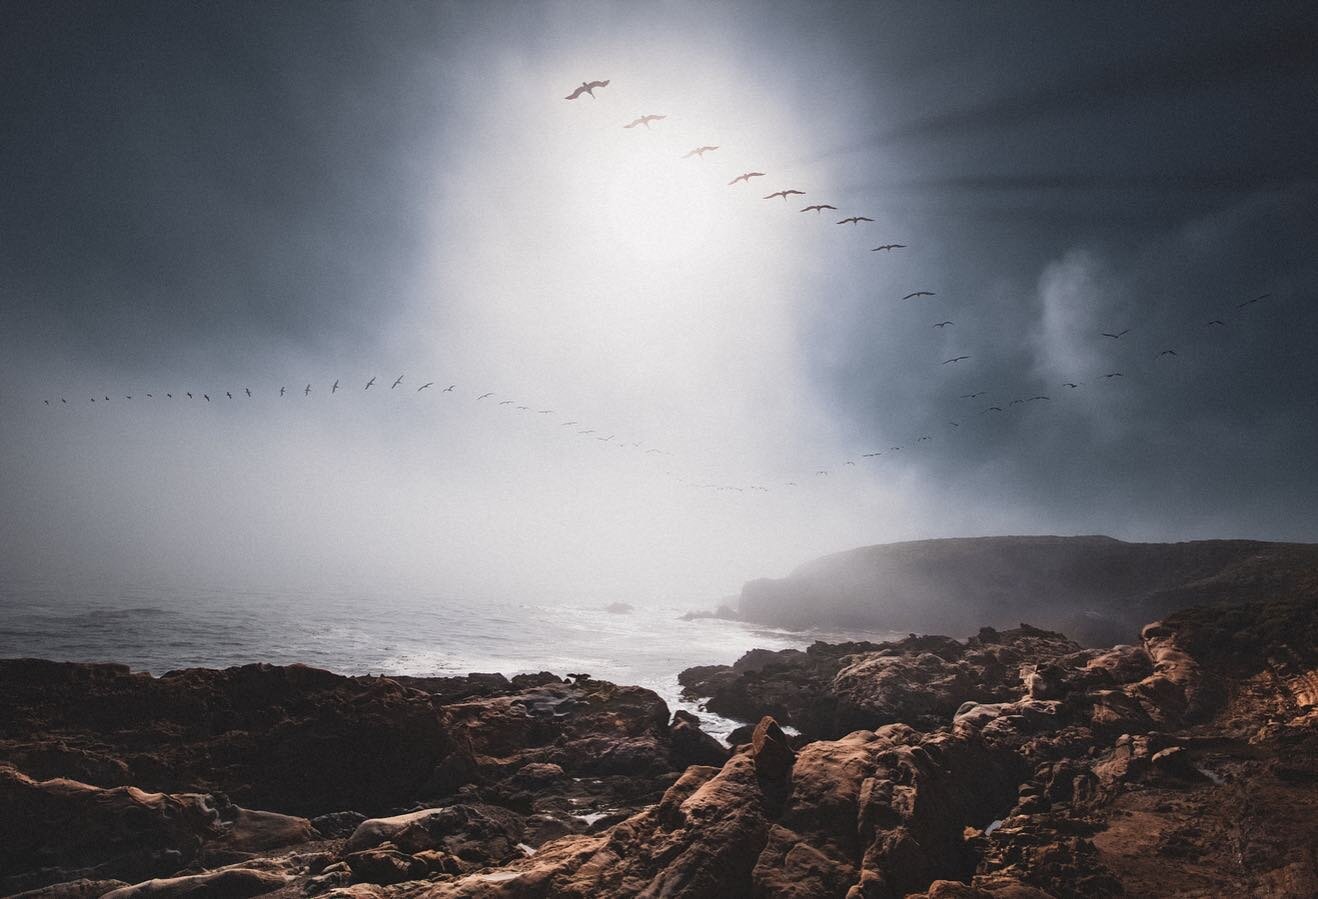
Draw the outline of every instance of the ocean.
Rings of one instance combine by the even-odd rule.
[[[648,687],[663,697],[671,709],[684,708],[698,715],[707,731],[722,738],[739,723],[719,717],[681,698],[677,674],[693,665],[730,664],[749,649],[803,648],[816,639],[888,639],[892,634],[844,635],[792,632],[715,619],[682,620],[682,614],[701,604],[640,606],[614,613],[599,605],[540,605],[525,601],[477,602],[422,592],[270,591],[230,588],[80,585],[46,586],[0,583],[0,657],[33,657],[64,661],[115,662],[155,674],[188,667],[221,668],[258,662],[284,665],[298,662],[344,674],[437,675],[495,672],[511,675],[524,672],[585,673],[599,679]]]

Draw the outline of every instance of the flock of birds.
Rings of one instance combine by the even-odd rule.
[[[564,417],[557,421],[559,427],[574,428],[577,436],[650,455],[671,456],[672,452],[634,440],[624,439],[602,427],[588,427],[576,418]],[[1003,401],[999,398],[971,411],[980,416],[1004,414],[1014,408],[1053,401],[1051,395],[1036,393]],[[513,407],[510,411],[546,416],[558,414],[553,410],[502,396],[490,391],[469,394],[477,402]],[[933,441],[937,435],[923,432],[902,443],[858,453],[859,459],[876,459]],[[683,478],[684,485],[717,491],[768,492],[773,488],[764,484],[725,484]],[[1094,375],[1092,381],[1067,381],[1056,385],[1065,392],[1078,391],[1088,383],[1110,382],[1127,377],[1125,371],[1115,369]],[[587,95],[596,100],[595,91],[609,86],[610,80],[584,81],[564,98],[573,101]],[[621,126],[625,129],[646,128],[668,119],[668,115],[644,114]],[[435,388],[436,393],[454,393],[459,387],[453,383],[436,389],[436,381],[426,381],[411,389],[415,395]],[[1095,333],[1094,338],[1119,341],[1133,332],[1131,327]],[[1265,293],[1235,304],[1234,313],[1242,313],[1273,295]],[[807,195],[803,190],[788,187],[763,196],[767,200]],[[752,178],[767,177],[765,172],[746,171],[729,180],[728,185],[749,184]],[[680,158],[700,158],[721,148],[715,145],[699,145]],[[179,399],[212,403],[210,392],[181,391]],[[864,215],[849,215],[838,220],[836,224],[857,226],[876,221]],[[937,297],[936,292],[922,289],[910,292],[899,298],[905,302]],[[826,203],[810,203],[799,211],[820,214],[826,210],[837,212],[839,207]],[[941,366],[956,366],[975,358],[969,353],[955,355],[940,362]],[[872,252],[890,253],[907,248],[905,243],[884,243],[872,248]],[[958,395],[958,401],[974,401],[992,394],[985,388]],[[1166,347],[1155,354],[1153,361],[1178,359],[1175,347]],[[139,395],[145,400],[175,400],[173,391],[158,394],[154,392]],[[967,422],[963,414],[946,421],[946,427],[956,431]],[[956,326],[956,320],[941,319],[930,326],[939,331]],[[1227,328],[1227,320],[1215,317],[1204,324],[1205,328]],[[66,396],[43,400],[46,406],[70,405]],[[387,388],[392,392],[403,386],[406,377],[400,373]],[[330,397],[345,389],[337,378],[326,390]],[[89,397],[91,403],[111,403],[110,395],[103,393]],[[311,382],[299,388],[304,399],[317,391]],[[837,469],[831,467],[814,469],[815,477],[827,477]],[[361,391],[369,391],[378,384],[376,375],[363,383]],[[242,386],[241,395],[249,400],[256,397],[250,386]],[[788,489],[799,485],[795,480],[773,482]],[[291,391],[288,385],[279,386],[277,396],[283,398]],[[236,399],[233,392],[225,389],[222,395],[228,402]],[[858,464],[855,459],[846,459],[839,468]],[[663,472],[671,477],[681,477],[670,470]],[[124,400],[132,401],[135,395],[123,395]]]

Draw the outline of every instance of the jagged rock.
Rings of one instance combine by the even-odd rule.
[[[350,811],[343,811],[330,813],[310,819],[310,823],[318,832],[327,837],[336,838],[350,836],[363,821],[367,820],[366,816],[358,812]]]
[[[94,899],[119,888],[130,885],[120,880],[98,880],[81,878],[77,880],[60,883],[13,895],[11,899]]]
[[[319,814],[349,807],[380,810],[412,798],[452,748],[430,696],[386,678],[348,678],[304,666],[250,665],[222,670],[191,669],[154,677],[116,665],[0,660],[0,719],[10,723],[0,747],[0,758],[20,757],[57,738],[70,750],[82,750],[123,764],[107,766],[108,781],[97,786],[121,785],[125,780],[142,789],[170,792],[223,792],[243,806],[300,814]],[[66,776],[88,767],[69,755],[47,757],[44,773]]]
[[[399,883],[423,877],[431,870],[427,861],[399,851],[389,843],[382,846],[348,854],[343,859],[352,871],[353,879],[358,882],[385,885]]]
[[[117,889],[103,895],[102,899],[186,899],[244,899],[273,892],[286,885],[288,878],[276,874],[240,868],[232,868],[219,871],[164,879],[155,879]]]

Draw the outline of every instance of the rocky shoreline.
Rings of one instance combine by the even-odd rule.
[[[186,670],[155,677],[116,666],[0,659],[0,894],[52,897],[295,896],[418,897],[849,897],[1312,896],[1318,884],[1318,604],[1300,599],[1181,611],[1145,627],[1138,644],[1086,650],[1061,634],[1030,627],[982,630],[969,640],[917,635],[889,643],[816,644],[804,651],[752,651],[734,664],[683,671],[682,687],[717,713],[749,722],[726,748],[650,691],[575,676],[347,677],[300,666]]]

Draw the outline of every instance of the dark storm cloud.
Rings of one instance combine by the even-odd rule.
[[[419,91],[411,45],[374,31],[361,8],[312,4],[8,3],[0,30],[0,117],[6,124],[0,155],[6,196],[0,207],[0,265],[4,273],[8,324],[126,365],[184,356],[197,343],[240,349],[245,340],[314,344],[372,337],[367,323],[388,317],[408,288],[410,258],[416,254],[421,194],[408,154],[427,141],[441,113],[432,94]],[[405,26],[409,16],[395,8],[394,25]]]

